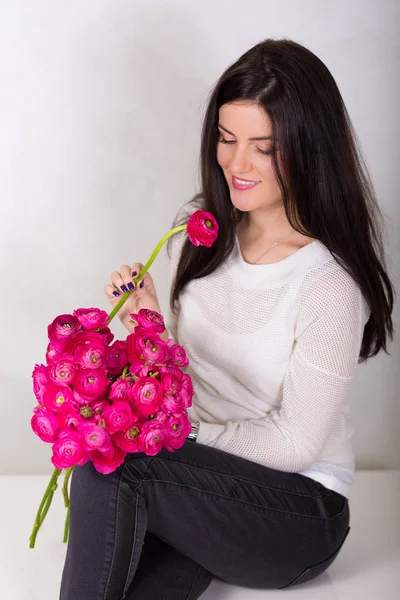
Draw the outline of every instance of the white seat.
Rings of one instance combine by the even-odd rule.
[[[254,590],[236,587],[214,580],[202,597],[206,600],[282,600],[282,594],[288,593],[297,600],[353,600],[359,598],[365,600],[396,600],[400,595],[400,471],[357,471],[350,499],[351,531],[338,557],[325,573],[314,580],[286,590]],[[5,475],[0,477],[0,496],[1,500],[0,523],[0,581],[1,597],[8,600],[57,600],[66,546],[62,542],[65,510],[60,489],[55,492],[52,506],[38,535],[35,549],[29,549],[29,536],[37,508],[48,481],[49,476],[19,476]]]

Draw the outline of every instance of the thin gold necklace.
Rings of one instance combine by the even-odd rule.
[[[249,263],[254,265],[255,264],[262,258],[271,250],[277,245],[281,242],[289,237],[295,230],[292,228],[291,232],[276,242],[267,249],[255,262]]]

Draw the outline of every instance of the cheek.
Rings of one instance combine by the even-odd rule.
[[[218,144],[217,147],[217,152],[216,154],[218,163],[222,169],[227,169],[230,163],[230,154],[231,154],[230,150],[228,146],[223,146],[222,144]]]

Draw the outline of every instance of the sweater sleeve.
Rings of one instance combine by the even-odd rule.
[[[258,419],[228,421],[223,424],[200,422],[198,442],[238,455],[255,462],[261,462],[274,469],[290,472],[297,472],[307,469],[319,458],[330,436],[342,427],[341,413],[358,361],[364,327],[370,313],[358,286],[352,277],[335,262],[333,267],[314,280],[311,276],[304,292],[299,294],[299,306],[294,334],[294,346],[282,386],[280,406],[266,413],[265,417]]]

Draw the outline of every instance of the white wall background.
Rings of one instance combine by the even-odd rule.
[[[30,419],[35,401],[31,386],[32,365],[44,360],[47,326],[55,316],[81,306],[99,306],[110,309],[102,290],[112,271],[124,263],[145,262],[159,239],[167,232],[177,209],[197,191],[197,164],[202,116],[208,92],[222,71],[252,45],[267,37],[289,37],[307,46],[324,61],[336,79],[354,123],[387,221],[389,266],[399,290],[399,78],[400,4],[395,0],[311,1],[227,0],[149,0],[145,2],[101,0],[2,0],[0,7],[0,91],[1,319],[0,401],[1,405],[0,473],[42,473],[51,471],[50,449],[31,432]],[[399,338],[389,348],[391,356],[382,353],[364,365],[359,365],[352,387],[354,438],[358,468],[400,468]],[[167,258],[165,246],[152,269],[164,311],[168,301]],[[125,337],[117,318],[112,327],[117,337]],[[398,330],[399,314],[397,305],[394,322]]]

